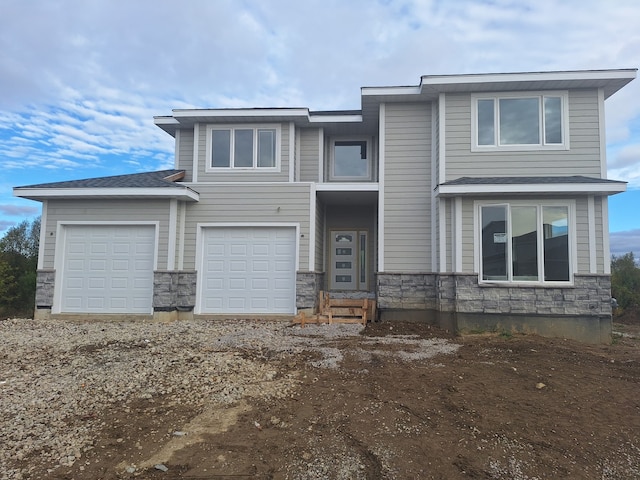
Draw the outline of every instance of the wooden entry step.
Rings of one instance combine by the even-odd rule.
[[[360,323],[364,325],[371,319],[375,319],[376,309],[376,301],[368,298],[331,298],[329,292],[321,291],[319,295],[319,304],[318,313],[308,316],[303,312],[294,317],[293,323],[299,323],[303,328],[306,323]]]

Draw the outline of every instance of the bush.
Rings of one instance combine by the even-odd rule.
[[[637,264],[633,253],[631,252],[624,255],[612,258],[611,271],[612,297],[616,299],[620,309],[625,310],[640,307],[640,269]]]

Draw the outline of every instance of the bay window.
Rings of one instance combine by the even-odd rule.
[[[558,282],[569,282],[571,278],[571,261],[569,237],[570,213],[569,205],[518,203],[506,203],[503,204],[480,205],[479,212],[481,229],[480,236],[480,280],[486,282],[535,282],[539,283]]]
[[[547,92],[539,94],[528,94],[472,95],[473,142],[472,147],[473,151],[493,150],[568,149],[568,114],[567,110],[568,98],[566,92]]]

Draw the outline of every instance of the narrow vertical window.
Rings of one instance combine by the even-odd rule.
[[[562,144],[562,102],[560,97],[544,97],[544,113],[545,135],[545,144]]]
[[[231,134],[230,130],[212,130],[212,149],[211,167],[230,167],[231,151]]]
[[[366,256],[367,244],[367,233],[360,233],[359,236],[360,244],[359,253],[360,285],[361,288],[366,288],[367,280],[367,260]]]
[[[507,240],[508,236],[507,211],[507,206],[487,206],[482,208],[482,264],[483,280],[508,280],[507,263]]]
[[[544,268],[545,276],[545,281],[569,281],[569,254],[568,231],[568,211],[567,207],[543,207]]]
[[[495,118],[494,99],[482,99],[477,101],[477,107],[478,145],[495,145]]]
[[[518,281],[538,281],[538,253],[537,230],[537,207],[533,206],[513,206],[511,210],[512,238],[512,252],[513,280]]]
[[[258,130],[258,150],[257,167],[275,167],[275,130],[260,130]]]

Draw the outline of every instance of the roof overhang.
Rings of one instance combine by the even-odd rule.
[[[466,185],[449,185],[443,184],[436,187],[435,190],[436,196],[443,197],[466,196],[504,196],[537,195],[543,194],[554,195],[574,195],[578,194],[593,195],[612,195],[626,191],[626,182],[617,182],[605,181],[600,183],[573,183],[569,182],[565,183],[555,183],[551,184],[545,183],[513,184],[493,183]]]
[[[55,199],[75,199],[79,198],[90,199],[116,199],[120,198],[135,199],[173,199],[196,202],[199,201],[199,194],[195,191],[187,187],[181,188],[172,187],[162,188],[42,188],[16,187],[13,191],[14,196],[39,201]]]

